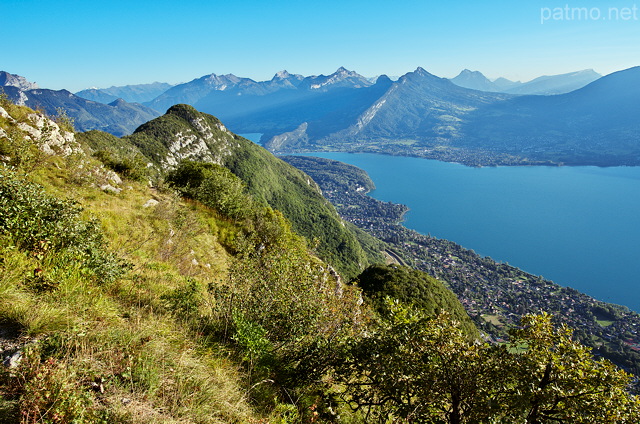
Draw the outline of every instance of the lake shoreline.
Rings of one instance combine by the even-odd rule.
[[[440,188],[434,196],[432,202],[422,200],[420,205],[415,205],[415,196],[402,189],[402,187],[415,187],[416,183],[403,178],[404,184],[398,181],[398,176],[406,166],[392,165],[393,161],[400,161],[404,164],[413,161],[426,161],[419,164],[424,165],[429,163],[436,168],[436,174],[430,174],[432,178],[437,178],[438,169],[444,168],[447,178],[454,178],[450,175],[468,172],[477,173],[501,173],[505,170],[509,173],[517,173],[524,170],[538,179],[547,179],[545,189],[534,191],[531,195],[537,202],[544,202],[548,194],[545,190],[553,190],[553,186],[558,184],[554,179],[566,179],[565,173],[573,174],[577,172],[578,181],[572,183],[562,191],[555,194],[555,201],[564,202],[560,207],[553,204],[553,199],[547,199],[548,206],[542,209],[549,222],[560,219],[553,215],[567,206],[563,198],[571,195],[575,192],[580,192],[581,196],[573,195],[584,204],[585,200],[580,198],[588,195],[580,185],[582,180],[589,181],[592,186],[597,179],[619,178],[616,174],[628,172],[632,174],[633,179],[640,179],[640,168],[632,167],[576,167],[572,166],[556,167],[532,167],[528,166],[514,167],[495,167],[473,168],[464,165],[425,159],[385,155],[381,154],[337,153],[317,152],[309,155],[314,156],[327,157],[349,163],[366,171],[371,176],[377,188],[369,193],[372,197],[382,200],[406,205],[411,209],[404,215],[403,226],[423,234],[433,234],[439,238],[453,241],[475,251],[484,256],[491,257],[502,263],[513,264],[533,274],[545,276],[565,286],[574,287],[604,301],[619,304],[625,304],[635,310],[640,309],[640,305],[628,304],[629,299],[637,298],[633,291],[618,290],[623,293],[631,293],[631,296],[612,296],[610,290],[592,290],[599,284],[593,278],[590,284],[585,285],[581,275],[586,275],[590,272],[579,273],[571,277],[571,273],[563,272],[556,272],[571,263],[574,269],[579,261],[586,261],[588,265],[592,265],[598,253],[593,251],[587,252],[582,244],[599,244],[590,239],[590,235],[584,233],[591,224],[592,228],[599,221],[616,221],[612,218],[607,219],[604,215],[591,217],[590,222],[581,222],[579,227],[575,229],[575,222],[581,219],[572,219],[572,215],[580,215],[579,211],[567,211],[565,216],[555,224],[556,230],[561,233],[564,226],[568,228],[569,235],[559,239],[563,247],[555,250],[560,250],[552,268],[539,265],[545,261],[540,258],[547,249],[552,250],[548,255],[554,257],[553,248],[554,240],[546,241],[538,234],[541,230],[531,229],[517,237],[521,244],[527,244],[532,239],[536,239],[536,245],[527,249],[531,256],[538,256],[536,261],[518,259],[527,255],[523,253],[516,255],[503,253],[516,248],[518,243],[503,234],[506,230],[501,225],[501,220],[510,222],[505,226],[510,227],[527,224],[527,218],[515,219],[514,215],[521,214],[514,205],[510,205],[503,199],[503,209],[510,209],[508,214],[496,206],[477,214],[483,214],[492,220],[489,228],[484,228],[488,225],[476,217],[457,214],[458,220],[457,225],[454,218],[447,218],[444,212],[440,210],[440,215],[434,218],[433,214],[425,216],[426,203],[436,205],[452,201],[446,197],[442,198],[443,193],[446,189]],[[491,203],[492,199],[485,199],[483,195],[479,195],[468,189],[457,196],[462,197],[468,195],[473,196],[477,204],[465,204],[458,201],[457,206],[450,206],[456,213],[465,208],[476,208],[483,203]],[[565,239],[570,239],[573,230],[582,234],[579,238],[585,243],[576,242],[580,251],[568,256],[561,251],[577,250]],[[486,239],[492,237],[496,235],[511,247],[495,249],[496,245],[500,246],[500,240],[493,243],[476,243],[478,239]],[[531,208],[530,201],[525,195],[519,196],[515,192],[508,195],[515,195],[523,209]],[[372,173],[372,166],[361,166],[362,155],[375,158],[372,163],[376,164]],[[482,184],[476,184],[475,190],[486,190],[493,182],[485,182],[483,189]],[[473,178],[459,182],[457,189],[473,183]],[[483,235],[472,237],[468,236],[479,228],[483,228]],[[449,221],[446,229],[439,229],[438,220]],[[627,247],[637,252],[633,243],[629,244],[630,236],[626,235]],[[381,167],[394,168],[389,172],[379,173]],[[522,186],[526,186],[526,178],[518,177]],[[630,255],[626,253],[627,260],[626,265],[632,266]],[[441,181],[430,186],[431,189],[445,183]],[[596,208],[593,204],[593,199],[586,205],[592,209]],[[634,210],[640,210],[640,204],[634,203]],[[624,266],[623,261],[618,261],[617,269]],[[544,228],[544,222],[538,222],[538,228]],[[634,273],[631,269],[627,275],[632,279]],[[618,279],[624,279],[623,273],[618,272]],[[531,220],[536,220],[535,213],[530,213]],[[394,181],[393,187],[388,187],[389,180]],[[390,174],[394,177],[385,180],[385,176]],[[621,224],[617,226],[616,232],[620,233]],[[511,187],[509,191],[514,192],[517,188]],[[634,221],[627,221],[630,227]],[[600,272],[599,276],[603,276],[607,273]],[[514,228],[506,228],[512,233]],[[595,173],[595,178],[588,177]],[[640,269],[636,269],[639,274],[634,275],[640,275]],[[611,288],[611,283],[605,285]],[[500,213],[506,215],[501,218]],[[592,259],[583,259],[590,256]],[[569,175],[572,179],[577,177]],[[497,180],[503,179],[497,176]],[[599,235],[604,238],[604,234]]]

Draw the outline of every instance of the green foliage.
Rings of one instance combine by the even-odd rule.
[[[6,136],[0,138],[0,156],[5,156],[2,161],[10,166],[19,167],[27,171],[33,171],[43,161],[44,153],[40,150],[38,145],[41,140],[33,140],[25,135],[24,131],[14,122],[8,122],[4,130]],[[12,111],[20,107],[11,104],[8,109]]]
[[[167,294],[161,296],[161,299],[165,301],[167,308],[173,312],[179,317],[186,320],[193,317],[197,313],[201,299],[199,287],[197,281],[193,279],[188,279],[187,284],[183,287],[178,288]]]
[[[499,377],[493,371],[492,359],[481,345],[471,342],[446,312],[430,317],[421,312],[415,311],[387,298],[387,316],[377,324],[368,335],[347,345],[345,360],[336,366],[335,374],[342,387],[341,397],[355,410],[364,410],[366,422],[394,422],[398,420],[420,423],[436,423],[483,422],[493,411],[488,400],[492,380]]]
[[[363,191],[368,192],[375,189],[375,185],[367,173],[363,170],[355,166],[334,160],[324,158],[303,156],[282,156],[283,160],[310,175],[320,186],[332,189],[340,189],[346,191]]]
[[[322,195],[316,184],[307,175],[277,158],[260,146],[228,132],[215,117],[201,113],[187,105],[174,105],[166,114],[139,127],[134,134],[123,139],[134,145],[160,168],[169,168],[167,158],[187,157],[198,161],[220,163],[243,181],[249,194],[258,202],[281,211],[290,222],[294,231],[310,240],[318,240],[317,252],[319,256],[334,266],[343,275],[350,278],[358,274],[368,263],[369,259],[352,230],[345,226],[333,207]]]
[[[197,200],[208,206],[217,210],[225,216],[235,219],[240,219],[248,216],[256,206],[251,197],[247,194],[242,181],[227,169],[217,164],[187,161],[182,161],[178,168],[167,175],[166,180],[170,187],[174,188],[184,196]]]
[[[530,424],[563,422],[568,421],[578,423],[603,423],[638,422],[640,411],[638,400],[629,396],[627,391],[632,377],[606,360],[594,360],[589,349],[571,339],[571,330],[565,325],[558,328],[553,327],[550,314],[524,316],[522,320],[522,327],[513,331],[509,348],[516,353],[509,356],[502,378],[510,382],[508,389],[499,397],[508,407],[504,419],[524,419]]]
[[[334,370],[341,396],[354,410],[364,410],[366,422],[394,422],[398,420],[420,423],[524,423],[528,424],[567,423],[636,423],[640,417],[639,400],[628,393],[631,376],[604,360],[594,360],[588,349],[571,339],[571,332],[565,327],[553,328],[550,315],[525,316],[521,328],[514,331],[508,346],[489,346],[469,341],[446,313],[432,318],[387,299],[387,315],[365,337],[352,340],[345,346],[344,361],[337,363]]]
[[[107,282],[113,281],[124,273],[128,266],[114,254],[106,249],[106,244],[98,222],[94,220],[83,220],[80,216],[82,209],[73,201],[59,199],[45,193],[41,187],[22,178],[8,169],[0,169],[0,208],[3,212],[0,216],[0,234],[8,235],[19,249],[26,251],[36,258],[42,260],[51,252],[62,252],[70,258],[84,263],[98,281]]]
[[[94,156],[110,169],[116,172],[126,178],[139,181],[142,180],[145,175],[145,165],[143,160],[138,157],[133,158],[127,157],[118,157],[112,152],[106,150],[102,150],[95,153]]]
[[[436,316],[443,312],[449,313],[453,320],[457,321],[466,335],[473,339],[478,338],[478,331],[455,295],[440,282],[426,273],[406,267],[394,265],[373,265],[364,270],[354,281],[359,286],[370,301],[374,309],[384,316],[389,312],[387,308],[388,304],[387,297],[398,300],[406,305],[410,305],[428,316]]]
[[[233,321],[235,332],[233,338],[245,353],[244,360],[248,365],[248,370],[250,381],[254,379],[254,370],[257,366],[258,371],[266,371],[272,363],[273,358],[271,354],[273,346],[268,338],[266,329],[259,324],[248,320],[238,312],[233,315]]]
[[[53,119],[63,131],[71,132],[75,132],[74,123],[74,118],[70,117],[65,109],[59,106],[56,110],[56,114]]]
[[[129,143],[110,134],[99,131],[93,130],[83,133],[78,133],[76,136],[77,141],[89,148],[93,155],[99,160],[108,168],[126,178],[137,181],[141,181],[147,177],[153,176],[153,171],[147,167],[148,160],[145,157],[137,148]]]
[[[0,107],[6,108],[5,107],[10,104],[10,102],[8,96],[4,91],[4,90],[0,88]]]
[[[315,182],[301,171],[278,159],[261,147],[246,141],[243,146],[244,150],[226,160],[226,166],[246,183],[249,192],[256,198],[266,203],[273,208],[281,211],[290,222],[294,231],[310,240],[318,240],[316,249],[318,256],[330,263],[345,277],[351,278],[359,273],[369,262],[369,258],[360,244],[352,229],[344,224],[332,205],[323,197]]]
[[[51,357],[43,357],[40,348],[35,345],[29,347],[25,352],[19,366],[10,373],[4,370],[0,370],[0,379],[7,379],[11,381],[12,397],[19,396],[20,423],[25,424],[37,423],[50,424],[61,424],[72,423],[77,424],[106,423],[104,412],[97,406],[89,392],[78,386],[75,380],[76,376],[61,362]]]

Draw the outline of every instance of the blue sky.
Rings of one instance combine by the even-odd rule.
[[[603,74],[640,65],[640,12],[633,0],[570,1],[566,0],[456,1],[367,1],[331,0],[322,2],[237,0],[233,1],[98,0],[80,1],[0,0],[2,11],[0,69],[24,76],[44,88],[78,90],[92,86],[103,87],[159,81],[172,83],[185,82],[210,73],[230,73],[259,80],[270,79],[279,69],[306,75],[328,74],[343,66],[367,76],[383,74],[401,75],[420,66],[438,76],[453,77],[465,68],[481,71],[490,78],[503,77],[526,81],[535,77],[591,68]]]

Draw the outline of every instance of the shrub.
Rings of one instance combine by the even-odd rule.
[[[107,150],[100,150],[94,153],[94,157],[101,161],[106,167],[123,176],[123,177],[138,181],[141,181],[146,175],[146,165],[144,160],[141,155],[123,155]]]
[[[69,368],[65,362],[51,357],[43,357],[41,351],[36,344],[26,348],[20,365],[10,373],[0,369],[0,378],[7,381],[12,389],[8,396],[18,398],[18,406],[21,424],[43,423],[48,424],[62,424],[107,423],[104,419],[104,411],[98,408],[87,388],[77,385],[77,380],[73,370]]]
[[[51,252],[57,252],[65,255],[70,260],[78,260],[91,270],[98,281],[110,282],[122,275],[127,268],[126,264],[114,254],[107,251],[106,244],[98,222],[94,220],[84,220],[80,218],[82,210],[74,201],[58,199],[45,193],[41,187],[22,178],[10,170],[0,168],[0,234],[8,235],[18,248],[41,260]]]
[[[170,186],[178,191],[181,195],[201,202],[206,205],[215,209],[225,216],[235,219],[246,218],[253,207],[254,202],[250,195],[246,193],[244,183],[229,170],[217,164],[188,161],[182,161],[177,169],[168,174],[166,180]]]

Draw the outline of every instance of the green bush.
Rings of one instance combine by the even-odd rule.
[[[201,202],[206,205],[215,209],[229,218],[238,219],[247,217],[253,208],[255,203],[251,197],[246,191],[242,181],[227,169],[217,164],[188,161],[183,161],[176,169],[167,175],[166,180],[169,186],[177,190],[181,195]]]
[[[141,181],[146,175],[146,164],[141,155],[127,156],[118,154],[108,150],[101,150],[94,153],[94,157],[101,161],[106,167],[126,178],[138,181]]]
[[[436,316],[444,311],[449,312],[454,320],[460,323],[460,327],[469,338],[474,339],[478,337],[478,331],[455,294],[446,288],[443,283],[424,272],[406,267],[394,265],[373,265],[366,269],[354,280],[363,291],[372,307],[383,316],[388,314],[388,308],[387,297],[398,300],[404,304],[409,305],[429,316]]]
[[[74,201],[59,199],[45,193],[41,187],[22,178],[12,171],[0,168],[0,234],[9,236],[15,246],[41,260],[51,253],[55,252],[63,255],[68,259],[82,262],[86,268],[90,270],[98,281],[105,282],[113,281],[125,272],[127,265],[113,253],[106,250],[106,243],[98,222],[94,220],[85,220],[80,217],[82,210]]]

